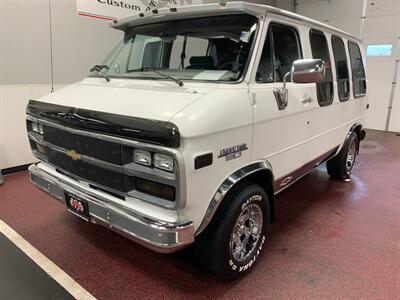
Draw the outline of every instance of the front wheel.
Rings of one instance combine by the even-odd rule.
[[[230,192],[225,198],[221,208],[214,217],[213,221],[207,229],[201,235],[195,244],[195,255],[198,261],[205,267],[218,276],[227,279],[233,279],[248,272],[253,266],[262,250],[266,237],[269,220],[269,210],[268,197],[263,188],[257,185],[249,183],[241,183]]]
[[[349,178],[353,170],[356,159],[358,152],[359,142],[357,134],[353,131],[343,146],[342,150],[334,157],[327,162],[327,169],[328,173],[333,179],[337,179],[341,180]]]

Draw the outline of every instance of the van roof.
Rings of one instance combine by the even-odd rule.
[[[225,2],[221,1],[220,3],[203,4],[182,6],[170,8],[155,9],[151,11],[141,12],[132,16],[116,20],[111,23],[111,26],[116,29],[125,30],[130,27],[145,24],[163,21],[167,21],[176,19],[206,16],[213,14],[224,15],[222,14],[243,13],[250,14],[260,18],[265,16],[269,12],[280,15],[328,30],[347,37],[354,40],[360,41],[358,38],[346,32],[334,27],[307,17],[271,6],[246,2],[241,1],[229,2]]]

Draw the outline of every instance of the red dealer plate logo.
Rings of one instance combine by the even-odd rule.
[[[66,201],[66,205],[69,211],[82,218],[88,221],[89,219],[89,209],[88,204],[86,201],[82,200],[75,196],[68,193],[66,193],[65,196]]]

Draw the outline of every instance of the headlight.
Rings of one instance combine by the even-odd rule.
[[[173,158],[170,156],[162,154],[157,153],[155,154],[154,155],[154,166],[159,169],[165,170],[171,172],[172,172],[174,167]]]
[[[42,135],[43,135],[43,128],[42,124],[36,123],[37,122],[32,122],[32,131],[36,133],[38,133]]]
[[[39,133],[39,125],[38,127],[39,124],[34,122],[33,121],[31,125],[32,127],[32,131],[36,133]]]
[[[151,166],[151,153],[148,151],[138,149],[134,149],[134,153],[133,154],[134,158],[134,162],[140,164],[147,166]]]

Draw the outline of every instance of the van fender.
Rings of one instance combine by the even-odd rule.
[[[210,223],[212,219],[225,197],[228,193],[237,183],[251,175],[256,173],[260,171],[267,171],[271,176],[271,185],[273,182],[273,172],[271,164],[265,160],[260,160],[262,161],[257,161],[243,167],[226,177],[216,192],[211,200],[205,215],[199,227],[196,232],[196,235],[200,234]],[[273,197],[273,191],[271,196],[267,191],[269,197]],[[274,199],[269,199],[270,201],[274,201]],[[273,208],[271,206],[271,211]]]

